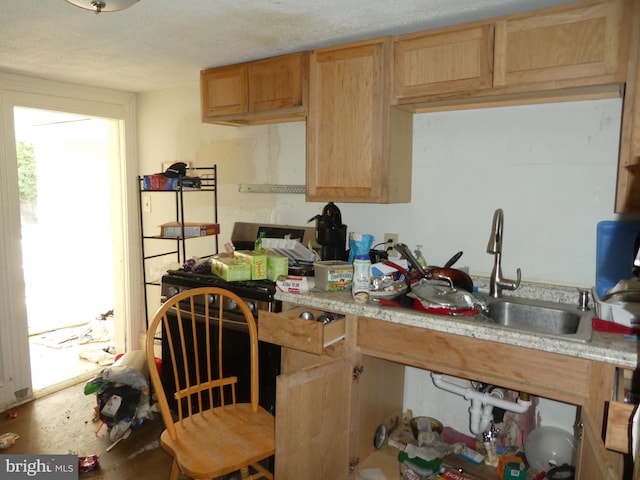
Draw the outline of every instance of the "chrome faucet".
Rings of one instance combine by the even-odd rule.
[[[503,209],[497,209],[494,213],[491,235],[487,247],[487,252],[494,255],[494,264],[490,279],[490,296],[496,298],[500,297],[503,289],[511,290],[515,290],[519,287],[521,279],[521,271],[519,267],[517,270],[517,280],[510,280],[503,277],[501,266],[502,240],[503,234]]]

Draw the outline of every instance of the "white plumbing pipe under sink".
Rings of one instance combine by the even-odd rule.
[[[458,385],[450,382],[443,378],[443,374],[431,373],[432,380],[435,386],[446,391],[462,396],[466,399],[471,401],[471,406],[469,410],[471,415],[470,422],[470,429],[473,434],[481,434],[489,428],[492,418],[492,412],[494,407],[517,413],[522,413],[528,410],[531,405],[531,401],[526,401],[519,398],[514,402],[503,399],[506,395],[506,391],[500,388],[496,388],[490,392],[479,392],[471,388]]]

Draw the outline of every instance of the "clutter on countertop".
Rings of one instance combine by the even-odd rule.
[[[346,249],[347,237],[347,225],[342,223],[341,210],[332,202],[330,202],[323,207],[322,213],[309,219],[308,223],[315,221],[316,225],[316,240],[320,247],[320,260],[347,260],[347,253]]]
[[[598,223],[597,232],[596,283],[592,290],[597,317],[603,320],[630,327],[640,326],[640,221],[603,221]]]
[[[371,275],[371,262],[369,253],[373,244],[374,239],[373,235],[369,234],[354,233],[352,232],[349,237],[349,260],[353,265],[352,292],[353,299],[358,303],[365,303],[369,302]]]
[[[352,285],[353,273],[353,264],[342,260],[328,260],[324,261],[318,261],[314,262],[314,271],[315,285],[318,289],[332,292],[350,289]]]
[[[616,284],[601,297],[599,296],[597,287],[592,289],[592,294],[594,301],[596,314],[598,318],[631,328],[636,327],[640,327],[640,280],[636,279],[626,280],[621,280]]]
[[[308,292],[315,287],[315,280],[313,277],[289,275],[285,277],[281,275],[276,282],[276,287],[279,291],[293,293],[301,293]]]
[[[610,320],[605,320],[595,317],[592,320],[592,327],[594,331],[614,333],[626,335],[636,337],[640,335],[640,325],[636,327],[630,327],[613,322]]]

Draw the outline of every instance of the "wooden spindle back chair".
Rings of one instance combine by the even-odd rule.
[[[171,297],[157,311],[149,326],[147,337],[147,358],[152,384],[166,428],[161,435],[161,444],[174,458],[170,479],[177,480],[181,472],[188,477],[197,479],[216,478],[239,470],[245,479],[266,478],[272,480],[274,476],[259,462],[273,456],[275,449],[274,418],[259,403],[258,378],[258,344],[256,323],[250,310],[238,296],[227,290],[214,287],[202,287],[188,290]],[[228,365],[226,351],[235,347],[225,342],[225,334],[239,329],[247,332],[249,358],[242,362],[250,366],[248,378],[226,373],[238,365]],[[172,379],[172,384],[164,388],[156,365],[154,348],[158,334],[162,335],[163,355],[162,370],[171,369],[161,377]],[[231,302],[238,306],[242,314],[233,316],[225,308]],[[244,381],[248,398],[239,398],[238,389]],[[171,405],[165,388],[173,392]]]

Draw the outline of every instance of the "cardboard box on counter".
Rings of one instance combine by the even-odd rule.
[[[184,233],[185,237],[198,237],[203,236],[216,235],[220,233],[220,228],[219,224],[213,223],[204,224],[198,223],[184,223]],[[177,238],[182,237],[182,224],[178,222],[169,222],[161,225],[161,236],[166,237],[172,237]]]
[[[251,273],[251,280],[260,280],[267,279],[267,254],[263,252],[244,250],[236,250],[234,253],[234,257],[249,264]]]
[[[280,291],[291,293],[305,293],[309,291],[314,288],[315,284],[315,280],[313,277],[295,276],[289,275],[291,276],[281,277],[276,281],[276,288]]]
[[[351,288],[353,275],[353,264],[344,261],[334,260],[320,261],[314,262],[314,274],[317,287],[322,290],[331,291],[340,291]]]
[[[243,281],[251,279],[251,264],[236,257],[221,257],[213,257],[211,260],[212,273],[222,278],[227,281]]]
[[[280,276],[288,276],[288,257],[267,253],[267,278],[272,281],[276,281]]]

